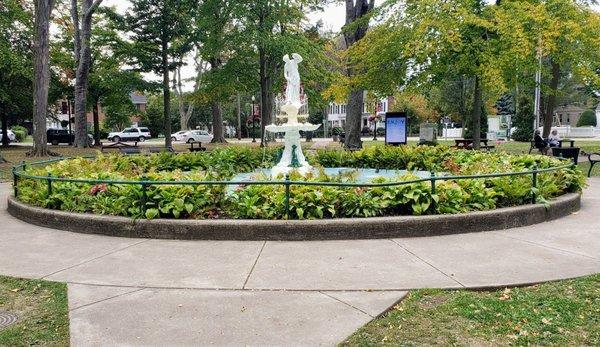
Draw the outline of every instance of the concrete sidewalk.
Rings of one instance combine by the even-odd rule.
[[[333,345],[400,299],[409,289],[429,287],[446,288],[472,288],[506,286],[575,277],[600,272],[600,222],[597,217],[600,206],[600,178],[592,178],[583,198],[581,211],[563,219],[533,226],[502,231],[423,238],[308,242],[173,241],[117,238],[79,234],[33,226],[10,217],[6,211],[6,197],[10,192],[10,184],[0,184],[0,250],[3,260],[0,264],[0,274],[12,276],[69,282],[72,345],[189,345],[193,344],[240,345]]]

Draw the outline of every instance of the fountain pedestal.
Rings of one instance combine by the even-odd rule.
[[[288,103],[280,107],[287,115],[287,122],[281,125],[272,124],[265,127],[266,130],[273,133],[284,133],[284,141],[285,147],[279,163],[271,169],[271,176],[275,177],[281,174],[286,174],[293,170],[297,170],[300,174],[304,175],[313,169],[307,161],[302,151],[300,143],[300,131],[313,131],[319,128],[321,124],[315,125],[308,123],[297,123],[297,115],[299,108],[298,104]]]

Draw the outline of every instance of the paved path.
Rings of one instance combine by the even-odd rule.
[[[193,344],[240,345],[331,345],[341,340],[403,297],[408,289],[428,287],[451,288],[505,286],[567,278],[600,272],[600,178],[593,178],[584,195],[581,211],[563,219],[539,225],[502,231],[424,238],[305,242],[176,241],[117,238],[73,233],[33,226],[13,218],[6,213],[6,196],[11,193],[9,184],[0,184],[0,274],[68,282],[72,345],[189,345]]]

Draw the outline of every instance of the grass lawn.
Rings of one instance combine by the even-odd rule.
[[[33,345],[56,346],[69,346],[69,326],[67,292],[67,284],[35,280],[25,280],[0,276],[0,311],[7,311],[18,315],[18,321],[12,325],[0,330],[0,346],[26,346]]]
[[[600,346],[600,274],[576,279],[549,283],[527,287],[492,291],[475,291],[461,290],[453,291],[431,290],[420,290],[412,292],[389,312],[364,326],[343,342],[340,346],[369,346],[402,345],[410,346],[431,345],[470,345],[485,346],[508,345],[539,345]]]

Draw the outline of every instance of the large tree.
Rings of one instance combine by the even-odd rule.
[[[570,89],[563,86],[574,83],[594,88],[600,87],[600,77],[598,73],[600,66],[600,14],[589,6],[592,1],[582,0],[532,0],[528,1],[510,0],[503,0],[496,8],[497,25],[500,35],[501,50],[511,57],[511,61],[504,61],[504,70],[514,78],[511,82],[525,90],[531,90],[535,72],[541,59],[542,84],[541,82],[542,100],[540,107],[541,123],[544,127],[543,136],[547,136],[550,132],[557,103]]]
[[[17,119],[30,118],[32,111],[32,61],[31,40],[33,21],[33,9],[23,2],[16,0],[7,0],[0,5],[0,120],[2,124],[2,146],[8,146],[9,142],[7,133],[9,122]]]
[[[89,78],[92,56],[91,42],[92,28],[92,16],[103,0],[71,0],[71,12],[73,28],[74,46],[74,54],[76,67],[74,96],[75,116],[75,136],[74,147],[89,147],[87,132],[87,102]]]
[[[313,0],[245,0],[240,17],[244,29],[243,36],[247,42],[252,42],[256,48],[255,60],[258,71],[258,84],[260,91],[261,139],[261,146],[266,145],[265,136],[265,126],[272,122],[274,91],[282,88],[281,80],[282,76],[282,59],[284,54],[299,53],[305,58],[300,67],[300,72],[305,88],[307,83],[311,78],[307,72],[311,69],[310,64],[319,64],[319,59],[324,59],[321,51],[314,49],[314,43],[304,29],[303,24],[307,12],[317,9],[325,1]]]
[[[124,17],[124,28],[133,42],[128,50],[132,54],[133,62],[140,71],[147,72],[153,72],[162,76],[163,104],[163,118],[165,142],[166,147],[172,147],[171,132],[171,112],[170,73],[183,63],[182,57],[192,49],[193,18],[198,4],[197,0],[134,0],[131,7]]]
[[[235,25],[236,17],[243,8],[238,1],[226,0],[205,0],[197,7],[195,42],[200,60],[208,63],[210,67],[201,77],[202,81],[202,87],[200,93],[205,101],[209,103],[212,111],[212,118],[213,142],[225,142],[222,111],[221,103],[235,93],[235,89],[240,89],[239,80],[240,76],[239,69],[232,69],[230,65],[240,63],[235,54],[236,49],[241,52],[243,43],[239,41],[239,28]]]
[[[50,21],[51,15],[54,5],[54,0],[35,0],[34,49],[34,67],[33,90],[33,124],[34,128],[33,135],[34,140],[32,149],[28,155],[38,157],[48,155],[46,128],[46,120],[48,109],[48,95],[50,79],[49,53],[50,47]]]
[[[365,36],[369,26],[369,15],[374,7],[374,0],[345,0],[346,18],[345,27],[342,29],[345,41],[345,46],[349,48]],[[362,147],[361,134],[361,126],[364,97],[364,89],[360,88],[350,88],[347,101],[345,130],[346,134],[345,141],[346,148],[358,148]],[[347,74],[351,77],[355,72],[354,66],[350,65],[347,68]]]

